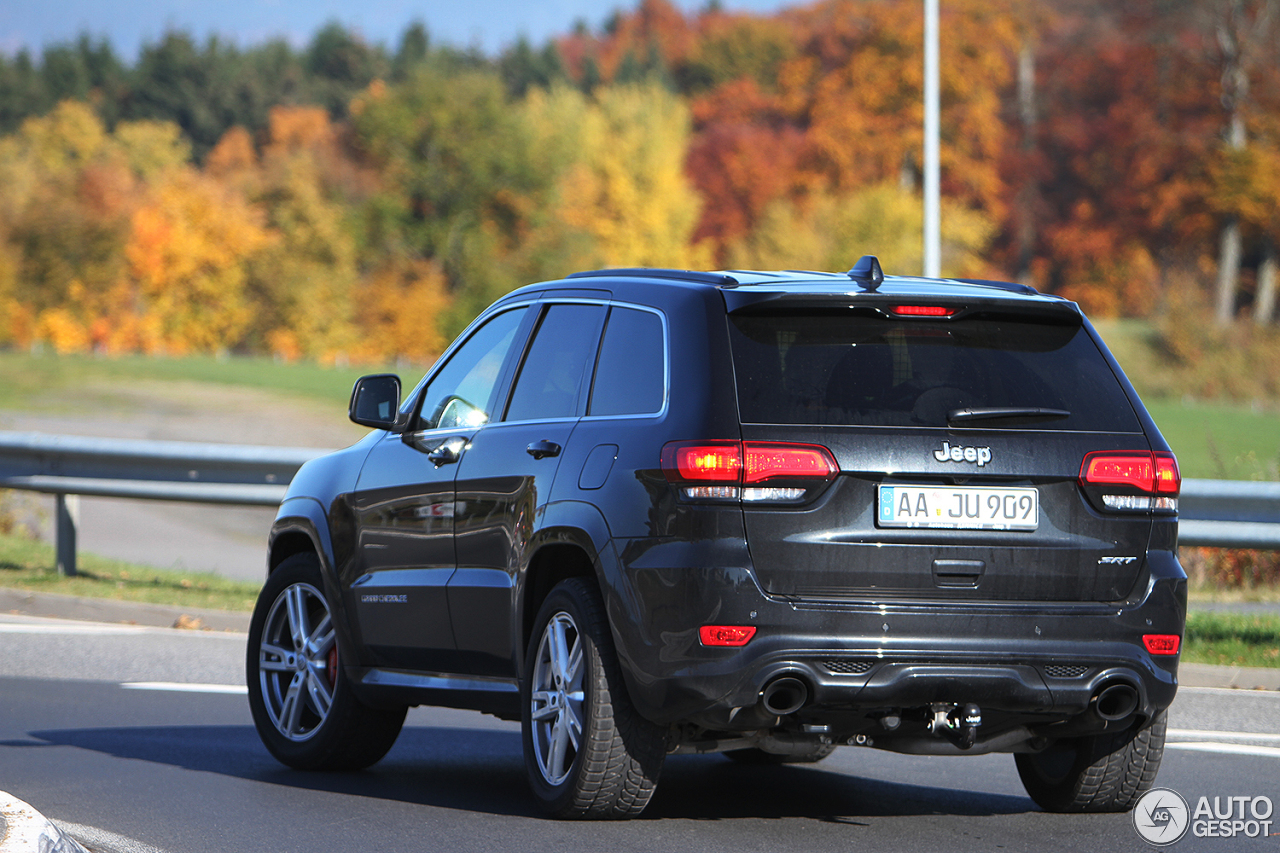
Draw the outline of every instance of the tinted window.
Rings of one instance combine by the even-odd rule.
[[[652,414],[660,411],[664,401],[665,369],[664,359],[665,345],[661,319],[654,313],[614,306],[610,313],[601,348],[588,415]]]
[[[741,418],[752,423],[948,426],[948,414],[958,409],[992,407],[1057,409],[1071,413],[1065,418],[970,422],[964,425],[978,427],[1025,426],[1029,428],[1137,432],[1141,428],[1124,392],[1096,345],[1082,327],[993,319],[970,319],[944,323],[888,320],[855,314],[822,313],[773,316],[734,316],[730,325]]]
[[[524,313],[521,308],[496,315],[479,328],[451,357],[425,388],[416,430],[441,428],[466,428],[482,426],[490,418],[495,388],[504,361]]]
[[[578,414],[579,393],[599,338],[599,329],[605,310],[602,305],[551,305],[544,315],[520,372],[506,416],[507,421],[572,417]]]

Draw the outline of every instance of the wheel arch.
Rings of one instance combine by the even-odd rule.
[[[528,558],[519,581],[518,604],[514,614],[517,621],[512,634],[516,644],[516,655],[521,667],[535,619],[543,601],[556,584],[571,577],[591,578],[608,603],[610,584],[607,576],[612,568],[611,535],[606,521],[597,506],[581,501],[552,501],[541,507],[539,512],[541,523],[527,546]]]
[[[525,572],[518,636],[518,648],[523,652],[528,646],[536,617],[542,604],[555,586],[565,580],[577,577],[589,580],[600,588],[595,561],[581,541],[574,537],[558,537],[553,541],[547,542],[535,551]]]
[[[319,558],[323,570],[331,577],[335,566],[327,516],[319,502],[311,498],[291,498],[282,503],[272,527],[268,546],[267,569],[268,576],[286,559],[298,553],[313,552]]]

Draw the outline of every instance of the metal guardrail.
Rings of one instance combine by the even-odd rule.
[[[1180,545],[1280,550],[1280,482],[1262,482],[1189,479],[1183,481],[1179,501],[1179,541]]]
[[[328,452],[320,449],[183,442],[111,439],[0,431],[0,488],[19,489],[55,495],[56,562],[60,573],[74,576],[76,560],[76,529],[79,495],[237,505],[278,506],[294,474],[304,462]]]
[[[183,442],[108,439],[28,433],[0,432],[0,487],[49,493],[56,496],[57,565],[62,574],[75,574],[76,499],[78,495],[241,505],[274,506],[280,502],[292,477],[303,463],[328,451],[316,449]],[[1184,479],[1180,497],[1179,543],[1183,545],[1280,550],[1280,483]]]

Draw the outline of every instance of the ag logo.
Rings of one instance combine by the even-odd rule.
[[[1175,791],[1165,788],[1154,788],[1141,797],[1131,813],[1135,829],[1144,840],[1154,845],[1163,846],[1174,844],[1183,838],[1189,828],[1189,810],[1186,801]]]

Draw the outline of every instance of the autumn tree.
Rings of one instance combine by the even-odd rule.
[[[258,212],[238,193],[188,167],[174,170],[153,184],[144,203],[131,215],[129,239],[124,249],[137,307],[131,328],[122,331],[136,336],[134,347],[150,353],[221,352],[239,340],[252,319],[246,294],[247,258],[270,239]]]
[[[491,71],[464,70],[450,73],[442,63],[428,62],[403,84],[391,86],[373,85],[353,106],[356,143],[382,175],[381,191],[370,200],[365,217],[367,249],[385,257],[435,261],[443,271],[458,308],[442,322],[445,330],[454,334],[493,298],[520,283],[518,274],[505,260],[524,232],[535,199],[542,191],[546,177],[531,167],[526,127],[508,103],[500,77]]]
[[[700,268],[711,262],[707,249],[691,240],[698,218],[700,202],[684,172],[690,120],[688,111],[678,98],[657,84],[603,87],[590,97],[566,86],[531,94],[526,107],[535,152],[556,152],[545,163],[558,174],[551,213],[558,225],[591,239],[587,266],[652,266]]]

